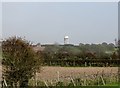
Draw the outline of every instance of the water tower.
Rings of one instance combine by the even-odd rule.
[[[64,38],[64,44],[69,44],[69,38],[70,37],[66,36]]]

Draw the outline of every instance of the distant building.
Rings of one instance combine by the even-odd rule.
[[[66,36],[64,38],[64,44],[69,44],[69,38],[70,37]]]
[[[36,52],[38,51],[42,51],[46,48],[40,45],[42,44],[38,43],[37,45],[33,45],[34,52],[35,50]]]

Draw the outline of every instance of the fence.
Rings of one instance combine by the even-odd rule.
[[[95,66],[102,67],[112,66],[116,66],[120,65],[119,62],[120,64],[120,59],[110,59],[112,60],[108,59],[84,59],[86,60],[80,59],[76,60],[70,59],[72,60],[66,59],[68,60],[63,59],[65,60],[59,59],[50,59],[52,60],[48,59],[44,61],[44,65],[53,66],[59,66],[57,65],[62,66],[79,66],[84,67],[89,66],[93,66],[97,67]]]
[[[95,74],[90,75],[84,72],[84,74],[82,75],[80,75],[76,77],[72,75],[65,77],[60,77],[59,73],[60,74],[61,73],[57,72],[58,77],[57,75],[56,80],[39,80],[35,81],[34,79],[29,81],[30,86],[36,85],[37,86],[48,86],[46,87],[53,86],[103,86],[110,85],[108,86],[113,85],[111,86],[116,85],[117,87],[118,83],[118,73],[116,73],[112,72],[112,69],[110,73],[104,73],[104,71],[100,72],[99,71]]]

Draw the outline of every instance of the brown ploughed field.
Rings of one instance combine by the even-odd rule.
[[[42,66],[41,71],[40,73],[37,73],[37,78],[36,76],[37,80],[46,80],[50,81],[51,80],[55,80],[59,78],[59,80],[63,80],[67,79],[71,77],[74,78],[78,78],[83,76],[84,75],[91,76],[89,75],[102,74],[106,74],[110,75],[113,74],[117,74],[118,70],[118,67],[59,67],[45,66],[47,67],[43,67]]]

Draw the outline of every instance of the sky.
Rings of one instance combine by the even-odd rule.
[[[2,2],[0,2],[0,40],[2,37]]]
[[[115,38],[118,38],[118,6],[117,2],[5,2],[3,3],[2,4],[2,36],[3,38],[7,38],[13,36],[17,36],[24,37],[28,40],[34,43],[48,44],[52,44],[56,43],[63,44],[64,42],[64,37],[65,35],[69,36],[69,40],[71,44],[88,43],[100,43],[105,42],[110,43],[114,43]]]
[[[120,40],[120,15],[118,15],[118,40]],[[118,4],[118,14],[120,14],[120,1]]]

